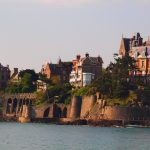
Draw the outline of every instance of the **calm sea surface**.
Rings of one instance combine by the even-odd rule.
[[[0,150],[150,150],[150,129],[126,128],[127,129],[121,128],[101,128],[97,127],[79,126],[62,126],[46,124],[33,124],[5,123],[0,123]]]

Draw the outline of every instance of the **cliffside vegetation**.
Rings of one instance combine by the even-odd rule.
[[[19,75],[19,79],[18,82],[15,82],[9,81],[7,88],[5,90],[6,93],[31,93],[36,91],[36,82],[38,78],[38,74],[36,74],[34,70],[27,69],[25,70],[20,71]]]
[[[107,102],[111,105],[117,104],[126,105],[133,102],[140,101],[145,101],[149,96],[150,98],[150,86],[146,81],[146,77],[141,79],[139,77],[135,77],[132,73],[133,71],[137,70],[135,62],[136,61],[127,55],[121,58],[116,54],[114,56],[114,60],[113,64],[112,61],[107,68],[102,70],[104,71],[103,72],[101,76],[89,86],[79,89],[75,91],[75,95],[81,95],[81,96],[85,94],[96,94],[96,92],[100,92],[102,94],[103,98],[107,100]]]
[[[116,54],[114,56],[114,60],[113,64],[112,61],[105,70],[104,68],[103,71],[100,77],[95,81],[89,85],[85,87],[73,90],[72,89],[71,85],[69,83],[65,84],[61,84],[58,76],[52,76],[51,79],[48,79],[44,76],[40,74],[36,74],[34,70],[27,69],[20,72],[19,75],[20,80],[17,82],[10,82],[5,90],[6,93],[26,93],[35,92],[37,94],[38,99],[36,103],[38,105],[45,103],[50,103],[52,102],[69,104],[71,100],[72,95],[76,95],[79,96],[96,94],[96,92],[100,92],[101,93],[103,98],[107,100],[107,102],[111,105],[117,104],[126,105],[129,103],[135,102],[138,100],[145,101],[149,101],[147,100],[150,96],[150,86],[146,81],[146,77],[142,78],[142,81],[139,77],[135,77],[132,72],[136,70],[137,70],[135,62],[136,61],[127,55],[121,58]],[[36,81],[39,79],[47,83],[47,90],[44,92],[37,92],[37,90]]]
[[[13,82],[11,81],[9,82],[7,87],[4,92],[7,93],[36,93],[37,95],[38,100],[36,102],[37,106],[38,105],[45,103],[57,102],[58,103],[63,103],[67,104],[70,103],[71,98],[72,88],[70,84],[69,83],[65,84],[61,84],[58,76],[52,76],[52,78],[50,79],[48,79],[44,76],[39,73],[40,74],[35,73],[35,71],[34,70],[26,69],[28,70],[24,70],[20,71],[19,75],[19,79],[18,82]],[[47,90],[45,91],[37,92],[37,84],[36,86],[37,80],[41,80],[47,84]]]
[[[39,100],[39,103],[46,102],[58,102],[66,103],[66,104],[70,103],[71,97],[73,95],[79,96],[96,94],[96,92],[100,92],[101,93],[103,98],[106,99],[108,104],[111,105],[117,104],[122,105],[126,105],[130,103],[135,103],[138,101],[142,101],[144,102],[149,96],[150,98],[150,87],[145,80],[137,78],[131,72],[137,70],[135,62],[136,61],[127,55],[121,58],[116,54],[114,56],[114,62],[109,64],[107,68],[103,70],[102,75],[95,81],[91,84],[85,87],[73,90],[70,84],[66,84],[62,85],[58,83],[53,83],[53,79],[50,84],[48,88],[48,89],[44,94],[43,100]]]
[[[105,97],[112,98],[124,98],[128,97],[129,93],[130,90],[134,91],[135,90],[138,88],[138,84],[134,80],[132,83],[131,79],[131,75],[129,73],[130,71],[135,70],[136,70],[135,62],[132,58],[127,55],[121,58],[118,57],[118,55],[114,55],[114,63],[110,63],[110,64],[105,70],[100,78],[92,84],[97,88],[97,91],[100,91]]]
[[[68,83],[66,84],[50,84],[45,92],[37,92],[37,95],[38,99],[36,103],[36,105],[39,105],[45,103],[54,103],[52,102],[59,103],[63,103],[67,104],[70,103],[71,98],[72,88],[70,84]]]

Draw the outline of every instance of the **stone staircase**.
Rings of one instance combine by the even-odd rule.
[[[103,119],[102,107],[101,106],[99,103],[96,103],[90,111],[86,114],[85,118],[90,119]]]

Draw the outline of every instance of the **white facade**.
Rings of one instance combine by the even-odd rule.
[[[70,75],[70,84],[76,86],[74,87],[78,87],[82,86],[82,73],[77,73],[74,71],[72,71]]]
[[[94,77],[95,75],[91,73],[76,73],[74,70],[70,75],[70,81],[71,85],[75,85],[75,87],[81,87],[82,86],[83,87],[90,84],[94,79]]]
[[[94,74],[90,73],[83,73],[83,86],[89,85],[92,81],[93,79],[94,81]]]
[[[47,89],[47,84],[44,82],[40,80],[37,80],[37,91],[46,91]]]
[[[85,57],[81,58],[81,56],[79,55],[77,55],[76,60],[73,60],[73,66],[72,71],[70,75],[70,83],[74,88],[83,87],[92,83],[93,80],[97,79],[100,75],[102,71],[102,64],[103,62],[101,57],[100,56],[96,57],[90,57],[88,53],[87,54],[86,52]]]

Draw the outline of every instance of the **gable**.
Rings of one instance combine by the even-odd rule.
[[[82,64],[83,65],[90,65],[91,63],[91,59],[90,61],[89,57],[87,57],[83,59]]]
[[[124,55],[129,52],[130,48],[130,39],[124,38],[122,38],[119,51],[119,55]]]

